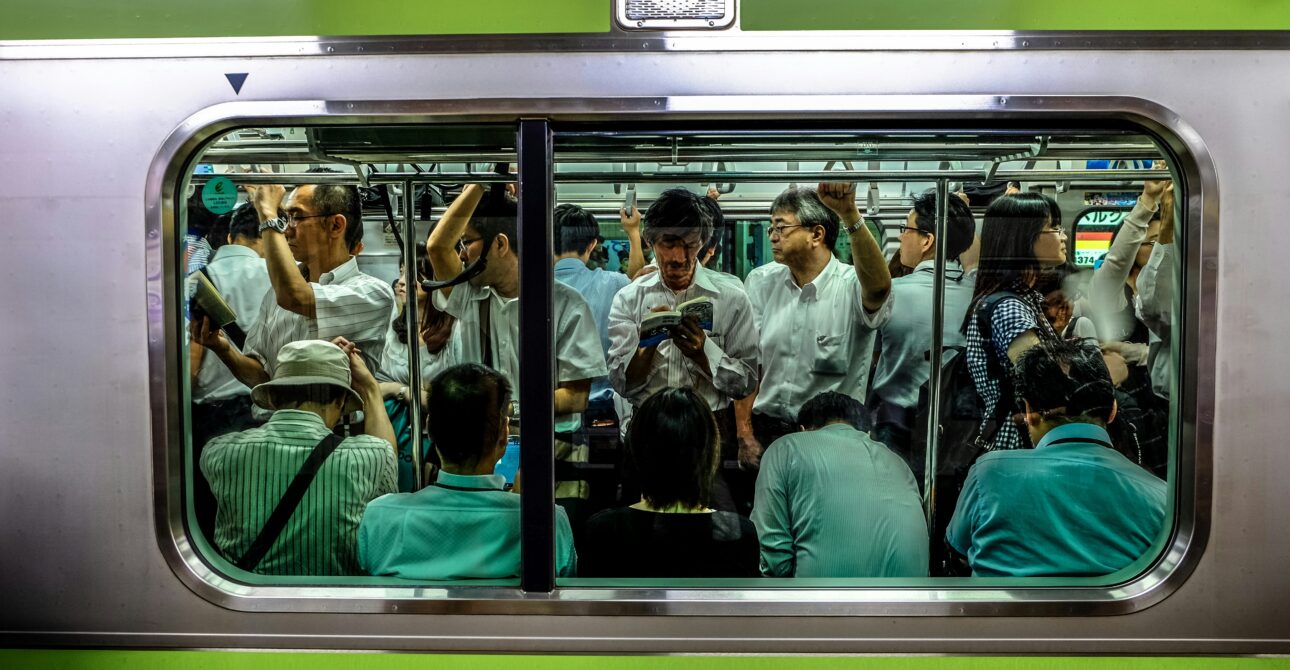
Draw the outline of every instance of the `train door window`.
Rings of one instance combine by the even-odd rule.
[[[238,129],[217,138],[195,157],[182,222],[188,430],[185,451],[188,533],[207,563],[250,584],[360,583],[372,575],[396,583],[519,584],[519,497],[507,436],[518,423],[519,344],[514,335],[519,286],[503,270],[516,259],[515,160],[515,126],[507,124],[464,126],[330,126]],[[490,362],[490,368],[460,364]]]
[[[1119,579],[1153,559],[1164,535],[1171,414],[1167,373],[1153,386],[1153,350],[1167,358],[1143,301],[1145,256],[1094,270],[1085,257],[1111,216],[1126,220],[1132,244],[1172,192],[1164,166],[1090,170],[1083,159],[1135,153],[1148,164],[1164,155],[1148,138],[1132,134],[870,133],[851,131],[626,130],[591,127],[563,129],[555,135],[553,232],[557,295],[579,294],[598,337],[568,333],[562,346],[604,350],[605,377],[582,368],[591,383],[579,430],[569,438],[583,451],[564,470],[582,486],[566,505],[579,555],[579,573],[558,583],[578,589],[687,586],[739,589],[918,584],[932,578],[970,578],[967,585],[1023,577],[1060,577],[1059,583]],[[1065,195],[1074,179],[1089,197],[1121,198],[1089,211]],[[1157,273],[1149,290],[1176,279]]]

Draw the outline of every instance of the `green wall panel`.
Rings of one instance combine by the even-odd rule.
[[[942,0],[741,0],[742,30],[1123,30],[1290,30],[1290,3],[1285,0],[1172,0],[1168,2],[1141,0],[1069,0],[1065,2],[1035,2],[1028,0],[973,0],[954,2]]]
[[[94,39],[192,37],[319,36],[363,35],[607,32],[611,19],[606,0],[205,0],[4,0],[4,14],[0,24],[0,39],[17,40],[44,39]]]

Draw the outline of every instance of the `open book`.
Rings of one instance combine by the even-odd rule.
[[[714,308],[711,298],[704,296],[681,303],[675,310],[649,313],[643,318],[640,329],[640,347],[652,346],[671,338],[683,319],[688,316],[693,316],[697,319],[699,327],[708,332],[712,331]]]
[[[207,315],[215,326],[222,329],[239,350],[243,348],[246,335],[238,325],[236,313],[219,292],[204,272],[194,272],[189,278],[195,283],[190,311],[190,318],[195,321]]]

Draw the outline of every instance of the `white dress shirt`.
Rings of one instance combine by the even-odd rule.
[[[248,335],[245,354],[261,361],[267,373],[272,377],[280,348],[290,342],[312,339],[332,340],[336,337],[343,337],[358,345],[369,370],[378,371],[395,298],[391,287],[388,283],[359,271],[355,256],[329,272],[321,274],[318,283],[310,283],[315,299],[315,318],[311,319],[280,307],[272,289],[264,296],[258,321]]]
[[[215,287],[235,313],[237,325],[248,335],[258,319],[262,302],[270,288],[266,261],[250,248],[236,244],[226,244],[217,250],[205,269]],[[194,402],[201,404],[221,401],[250,393],[249,388],[236,379],[224,364],[211,352],[203,357],[192,393]]]
[[[490,335],[493,362],[491,366],[509,380],[517,398],[519,386],[519,351],[522,341],[519,329],[519,300],[503,298],[490,287],[480,288],[467,283],[454,287],[446,300],[440,290],[433,291],[434,305],[457,319],[449,342],[459,360],[453,362],[478,362],[484,365],[478,302],[487,299],[490,312]],[[554,352],[556,357],[556,384],[600,377],[606,374],[605,361],[594,319],[586,302],[577,291],[556,281],[553,285]],[[580,426],[580,414],[555,416],[556,432],[574,431]]]
[[[674,291],[666,286],[657,272],[640,278],[620,290],[615,297],[609,316],[609,373],[611,383],[617,392],[637,407],[656,391],[671,387],[689,387],[705,399],[714,411],[726,407],[731,400],[745,397],[755,389],[758,362],[757,333],[748,296],[737,278],[698,266],[690,286],[684,291]],[[649,374],[636,386],[629,386],[626,377],[628,365],[638,350],[641,320],[656,306],[665,306],[672,310],[682,302],[705,296],[713,299],[713,331],[707,334],[703,352],[708,362],[711,375],[692,362],[668,339],[658,346]]]
[[[804,286],[797,287],[787,264],[771,263],[754,269],[744,281],[760,334],[761,384],[753,412],[794,423],[803,404],[822,392],[835,391],[864,402],[874,341],[874,331],[890,319],[892,300],[888,299],[876,313],[870,314],[863,308],[861,284],[853,267],[832,258],[816,278]]]

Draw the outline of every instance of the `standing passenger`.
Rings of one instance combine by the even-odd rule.
[[[919,577],[928,575],[929,555],[928,532],[918,488],[910,468],[898,455],[863,432],[869,423],[866,410],[857,399],[835,392],[825,392],[806,402],[799,415],[801,431],[778,439],[767,451],[758,474],[756,501],[752,515],[761,545],[761,572],[768,577]]]
[[[378,369],[394,304],[393,289],[386,283],[360,271],[352,249],[360,248],[362,233],[361,202],[355,186],[325,185],[298,185],[284,203],[285,189],[279,185],[248,187],[257,214],[273,299],[266,294],[256,323],[248,334],[245,353],[237,351],[220,331],[213,330],[207,318],[192,324],[194,340],[213,351],[242,383],[252,386],[267,382],[277,368],[277,354],[287,342],[343,337],[358,346],[369,370]]]
[[[717,415],[723,438],[723,453],[734,458],[732,401],[746,396],[755,388],[757,364],[757,334],[748,297],[738,279],[703,267],[698,261],[699,252],[712,233],[712,219],[700,195],[678,188],[664,191],[651,205],[644,216],[644,237],[653,247],[658,271],[638,278],[616,294],[609,317],[609,377],[616,391],[637,407],[653,394],[667,387],[692,388]],[[647,346],[640,346],[642,321],[653,312],[675,309],[681,303],[700,298],[711,300],[713,320],[711,331],[705,331],[694,317],[686,317],[667,340]],[[736,502],[719,493],[721,506],[733,508]],[[719,480],[718,489],[727,493],[724,480]]]
[[[921,471],[918,461],[911,452],[911,432],[915,425],[920,387],[929,380],[934,303],[935,258],[939,220],[937,196],[934,188],[916,196],[900,234],[899,261],[912,272],[892,281],[890,302],[895,305],[888,320],[880,328],[880,351],[873,380],[872,397],[875,439],[886,444]],[[967,205],[958,197],[950,195],[946,229],[943,328],[944,347],[963,346],[963,337],[959,329],[972,298],[974,281],[959,263],[959,256],[973,244],[976,224]]]
[[[1004,196],[994,201],[986,212],[981,237],[981,254],[972,303],[963,331],[966,335],[966,359],[974,384],[985,410],[977,443],[987,449],[1014,449],[1030,446],[1012,420],[1015,404],[1011,388],[1012,365],[1025,351],[1042,342],[1059,339],[1045,315],[1044,298],[1034,289],[1042,270],[1059,266],[1065,262],[1067,236],[1061,224],[1061,213],[1054,199],[1041,194],[1026,193]]]
[[[462,362],[479,362],[502,373],[513,389],[518,383],[521,336],[519,329],[519,295],[520,291],[516,202],[499,184],[485,198],[486,190],[478,184],[469,184],[453,202],[428,236],[427,254],[437,280],[451,280],[482,265],[483,269],[468,281],[433,291],[434,306],[458,320],[452,337],[459,340],[453,345]],[[592,380],[606,375],[604,357],[591,311],[577,291],[557,281],[553,287],[554,346],[556,355],[554,404],[556,437],[555,458],[564,462],[586,462],[588,454],[585,438],[580,435],[582,412],[586,409]],[[580,502],[589,496],[588,482],[557,478],[556,497],[578,520]]]
[[[761,382],[756,394],[736,404],[741,464],[755,468],[765,447],[779,437],[796,431],[798,413],[806,401],[825,391],[836,391],[864,402],[875,331],[890,315],[890,275],[885,258],[855,204],[855,184],[825,183],[816,190],[802,188],[786,190],[771,205],[770,243],[775,262],[752,270],[745,283],[760,333]],[[836,260],[833,250],[843,224],[850,239],[853,267]]]

